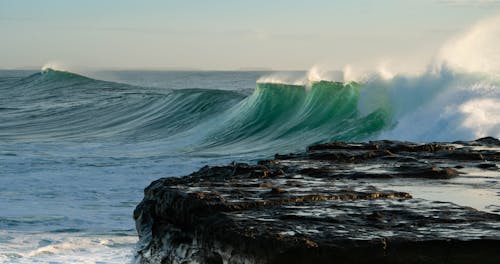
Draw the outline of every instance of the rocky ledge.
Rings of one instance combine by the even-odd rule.
[[[500,141],[494,138],[483,138],[475,141],[465,142],[420,144],[394,141],[374,141],[366,143],[350,143],[336,142],[310,146],[305,153],[277,155],[271,160],[263,160],[255,164],[232,163],[226,166],[205,167],[189,176],[164,178],[155,181],[145,189],[145,197],[133,213],[139,237],[137,259],[141,263],[500,263],[500,217],[497,203],[491,212],[487,212],[452,203],[412,197],[411,193],[385,189],[393,180],[431,182],[439,187],[458,177],[468,177],[468,171],[481,170],[486,175],[497,175],[500,158]],[[488,180],[497,184],[499,178],[493,176]]]

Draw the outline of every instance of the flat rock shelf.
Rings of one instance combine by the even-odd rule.
[[[396,141],[373,141],[365,143],[353,143],[335,142],[310,146],[305,152],[282,155],[276,154],[274,159],[260,161],[256,164],[234,163],[224,166],[205,167],[187,176],[162,178],[151,183],[145,190],[145,197],[133,213],[139,237],[136,259],[140,263],[382,263],[500,263],[500,224],[499,203],[491,205],[489,211],[479,210],[453,203],[413,197],[412,193],[390,189],[392,181],[421,182],[443,187],[443,191],[447,192],[446,183],[458,177],[468,177],[470,171],[492,175],[483,180],[497,186],[500,155],[500,140],[489,137],[467,142],[439,143],[422,144]],[[500,192],[496,189],[497,199]]]

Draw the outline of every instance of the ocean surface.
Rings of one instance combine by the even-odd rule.
[[[356,80],[348,78],[344,72],[330,72],[327,77],[320,76],[313,70],[308,72],[128,71],[74,72],[45,68],[40,71],[0,71],[0,263],[128,263],[133,261],[135,243],[137,239],[132,214],[134,207],[141,201],[143,189],[152,181],[161,177],[185,175],[206,165],[224,164],[234,160],[250,162],[280,153],[304,150],[307,145],[333,140],[364,141],[375,139],[394,139],[420,142],[470,140],[486,136],[500,137],[500,80],[497,75],[462,72],[443,67],[418,74],[387,76],[372,74]],[[474,188],[461,187],[454,191],[455,196],[443,194],[443,190],[431,185],[422,189],[422,183],[410,190],[420,196],[447,200],[483,210],[498,207],[499,176],[492,172],[487,181],[474,179]]]

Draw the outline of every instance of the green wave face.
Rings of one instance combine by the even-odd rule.
[[[254,93],[236,106],[229,110],[225,117],[209,135],[202,146],[221,152],[236,148],[242,151],[261,151],[265,149],[296,149],[296,146],[303,146],[314,143],[335,140],[364,140],[375,135],[389,123],[390,118],[388,109],[378,109],[364,116],[357,110],[361,85],[354,82],[345,84],[337,82],[322,81],[311,83],[307,86],[266,83],[259,83]]]
[[[226,114],[216,130],[212,132],[207,138],[205,146],[210,147],[231,144],[242,141],[248,141],[267,138],[271,140],[275,131],[288,122],[290,122],[295,112],[303,103],[306,93],[304,87],[284,84],[259,84],[253,94],[229,110]]]

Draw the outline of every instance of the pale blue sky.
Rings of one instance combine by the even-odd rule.
[[[339,68],[346,64],[400,58],[410,61],[429,60],[444,41],[483,18],[499,14],[500,2],[493,0],[359,0],[332,1],[328,0],[288,1],[186,0],[173,1],[147,0],[87,0],[83,1],[61,0],[0,0],[0,68],[39,67],[50,61],[78,67],[162,69],[167,68],[236,69],[243,67],[265,67],[277,69],[307,69],[316,64],[324,64],[334,68]]]

